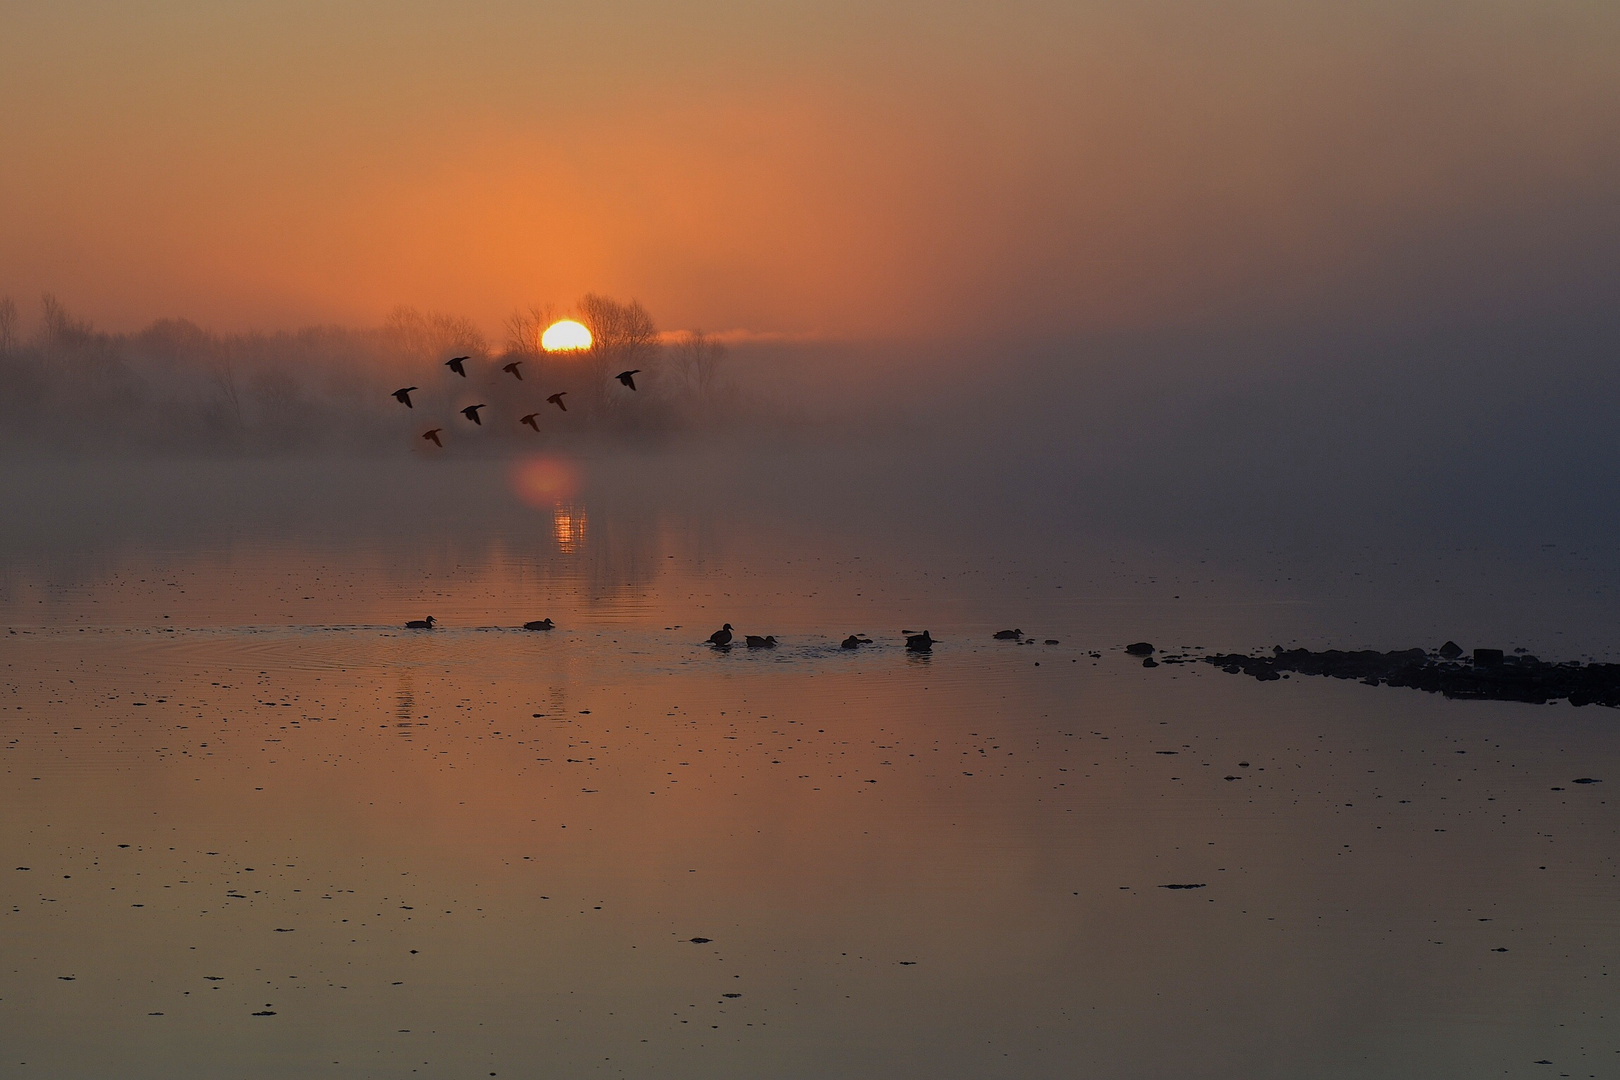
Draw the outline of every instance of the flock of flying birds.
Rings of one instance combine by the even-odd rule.
[[[464,365],[471,356],[457,356],[446,361],[444,366],[463,378],[468,378]],[[409,394],[420,389],[414,385],[395,390],[391,396],[408,408],[415,408]],[[466,419],[479,426],[483,424],[478,410],[488,407],[484,404],[469,405],[459,411]],[[628,369],[613,377],[631,391],[637,390],[633,376],[640,373],[641,369]],[[443,444],[440,438],[444,428],[432,428],[422,434],[422,438],[442,448]],[[563,399],[568,391],[559,391],[547,397],[546,402],[557,406],[560,411],[567,412],[567,407]],[[519,381],[523,380],[520,368],[523,361],[515,360],[504,365],[501,370],[510,374]],[[521,417],[518,422],[538,432],[537,412],[532,412]]]
[[[910,652],[929,652],[936,640],[926,630],[919,634],[906,632],[906,647]],[[717,649],[730,649],[733,639],[733,627],[728,623],[708,637],[707,643]],[[748,648],[775,648],[778,643],[774,635],[745,635],[744,642]],[[471,356],[456,356],[446,361],[444,366],[463,378],[468,377],[464,365]],[[858,634],[852,634],[841,642],[842,649],[854,649],[874,643],[871,638]],[[394,391],[392,396],[408,408],[415,408],[409,395],[420,387],[408,386]],[[484,404],[469,405],[459,411],[474,424],[482,426],[479,410],[488,407]],[[628,369],[613,377],[632,392],[636,390],[633,376],[642,369]],[[550,631],[554,626],[553,620],[548,618],[525,623],[523,629],[531,631]],[[406,629],[433,630],[436,620],[432,615],[424,619],[407,621]],[[500,369],[522,382],[521,360],[514,360]],[[566,390],[547,396],[546,401],[566,413],[567,407],[563,400]],[[442,448],[440,437],[444,429],[434,428],[423,433],[422,438]],[[538,432],[537,411],[520,417],[519,422]]]

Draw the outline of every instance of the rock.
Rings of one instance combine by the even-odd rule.
[[[1018,640],[1023,637],[1021,629],[997,631],[992,637],[996,640]]]
[[[1127,654],[1135,656],[1149,656],[1155,651],[1154,647],[1151,643],[1143,642],[1138,642],[1127,645],[1125,650]]]
[[[1388,652],[1292,649],[1266,656],[1235,654],[1209,654],[1197,658],[1232,674],[1246,674],[1265,682],[1285,677],[1286,671],[1438,692],[1449,698],[1512,701],[1539,705],[1565,698],[1574,706],[1596,704],[1620,708],[1620,664],[1549,663],[1530,655],[1506,656],[1501,650],[1476,649],[1471,664],[1436,659],[1420,648]]]
[[[1142,665],[1145,668],[1154,668],[1160,665],[1151,656],[1143,660]]]
[[[1444,659],[1453,660],[1457,658],[1462,654],[1463,650],[1458,644],[1451,640],[1447,640],[1438,650],[1438,654]]]

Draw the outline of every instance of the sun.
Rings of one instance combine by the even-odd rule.
[[[563,320],[553,324],[545,330],[541,337],[541,347],[548,352],[573,351],[591,348],[592,337],[588,329],[579,322],[571,320]]]

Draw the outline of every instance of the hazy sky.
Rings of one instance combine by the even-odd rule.
[[[0,8],[0,287],[26,303],[45,289],[106,327],[133,327],[159,315],[184,314],[219,329],[330,320],[373,324],[396,302],[469,313],[492,330],[513,306],[598,291],[643,300],[663,324],[858,338],[955,334],[1049,338],[1102,328],[1286,322],[1351,323],[1586,316],[1610,306],[1620,276],[1620,6],[1609,0],[1400,0],[1386,3],[953,0],[874,4],[868,0],[540,3],[499,0],[6,2]]]

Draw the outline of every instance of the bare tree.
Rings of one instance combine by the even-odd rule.
[[[0,355],[9,355],[18,343],[18,309],[11,296],[0,296]]]
[[[598,406],[606,405],[609,401],[607,380],[619,369],[650,369],[658,347],[658,331],[650,315],[637,300],[626,304],[595,294],[588,294],[578,303],[579,317],[592,334],[592,344],[587,357],[594,384],[593,395]]]
[[[45,293],[41,298],[42,323],[40,333],[44,346],[53,350],[90,337],[94,332],[91,323],[71,316],[53,294]]]
[[[489,354],[488,341],[470,318],[431,312],[423,313],[412,307],[402,305],[393,309],[385,319],[384,330],[398,348],[415,358],[423,360],[440,359],[452,354],[466,354],[481,358]]]
[[[688,393],[700,404],[706,404],[712,396],[717,384],[720,366],[727,353],[725,345],[700,330],[692,330],[683,335],[674,346],[675,366],[681,375]]]
[[[541,352],[540,341],[541,335],[555,320],[553,306],[535,304],[524,310],[514,311],[504,324],[507,334],[507,350],[526,356],[536,356]]]

